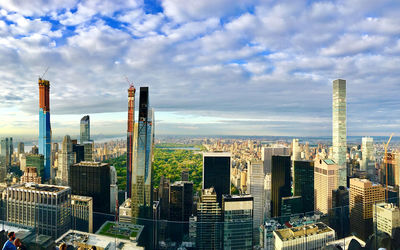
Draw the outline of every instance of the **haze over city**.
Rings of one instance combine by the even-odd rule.
[[[38,102],[37,79],[50,66],[45,78],[52,82],[51,91],[52,129],[54,135],[78,134],[79,128],[75,123],[85,114],[91,114],[93,134],[124,134],[126,130],[127,77],[137,86],[150,86],[150,101],[156,112],[156,134],[188,134],[205,135],[209,134],[321,136],[331,134],[332,79],[342,78],[347,80],[348,116],[348,135],[387,135],[397,128],[400,116],[399,101],[396,94],[400,91],[399,78],[400,28],[400,3],[396,1],[246,1],[208,0],[192,2],[176,0],[154,1],[0,1],[0,57],[2,62],[0,73],[0,111],[3,117],[0,122],[0,134],[37,136],[38,116]]]

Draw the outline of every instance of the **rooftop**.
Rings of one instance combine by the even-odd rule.
[[[107,166],[110,164],[106,163],[96,162],[82,161],[82,162],[75,164],[72,165],[75,166],[84,166],[99,167]]]
[[[91,201],[93,198],[88,196],[72,195],[71,196],[71,200],[87,201]]]
[[[124,239],[132,241],[137,241],[138,237],[139,238],[144,227],[143,225],[138,225],[131,223],[124,222],[120,222],[106,221],[100,228],[96,233],[97,235],[101,235],[119,238],[120,239]]]
[[[204,152],[203,155],[203,157],[231,157],[231,153],[229,152]]]
[[[324,159],[323,161],[328,165],[335,165],[336,164],[333,160],[329,159]]]
[[[44,184],[29,183],[25,183],[23,184],[17,184],[10,187],[8,188],[11,189],[19,189],[26,190],[39,191],[57,193],[71,188],[67,186],[60,186]]]
[[[291,240],[296,238],[308,236],[317,234],[321,234],[329,232],[333,232],[335,231],[323,223],[319,222],[314,224],[303,226],[298,226],[298,227],[282,229],[274,231],[279,238],[283,241]]]

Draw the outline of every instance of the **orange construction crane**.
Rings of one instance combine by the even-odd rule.
[[[384,147],[385,153],[384,157],[385,169],[386,174],[385,175],[386,179],[386,183],[385,198],[386,202],[388,202],[388,161],[387,154],[388,146],[394,134],[393,132],[390,136],[389,140],[388,141]]]

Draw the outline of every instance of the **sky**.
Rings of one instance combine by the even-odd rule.
[[[0,8],[0,135],[38,135],[38,77],[49,67],[45,76],[51,83],[51,120],[53,135],[78,134],[80,117],[87,114],[91,115],[92,134],[122,135],[126,133],[128,78],[136,87],[149,86],[151,104],[155,111],[157,134],[210,135],[259,135],[326,136],[331,134],[332,105],[332,81],[338,78],[347,79],[347,121],[348,135],[385,135],[398,132],[400,119],[400,1],[374,1],[352,0],[327,1],[257,0],[252,1],[210,0],[195,1],[179,0],[87,0],[39,0],[33,1],[1,0]]]

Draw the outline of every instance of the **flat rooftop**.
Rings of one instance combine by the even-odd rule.
[[[122,222],[106,221],[100,228],[96,233],[97,235],[101,235],[119,238],[128,240],[133,241],[137,241],[139,238],[144,228],[144,226],[126,222]]]
[[[283,241],[291,240],[296,238],[308,236],[317,234],[321,234],[329,232],[333,232],[335,231],[323,223],[319,222],[319,223],[312,224],[304,226],[302,226],[291,228],[282,229],[274,231],[279,238]]]
[[[231,157],[231,153],[229,152],[203,152],[203,157]]]
[[[96,246],[97,248],[108,249],[126,250],[133,249],[144,249],[143,247],[139,247],[136,243],[131,241],[103,235],[93,234],[74,230],[70,230],[56,240],[56,244],[58,245],[62,243],[66,243],[67,245],[76,246],[88,246],[86,247]]]
[[[72,200],[86,201],[87,202],[93,200],[93,198],[88,196],[72,195],[71,196],[71,200]]]
[[[84,166],[99,167],[109,166],[109,164],[108,163],[94,162],[84,161],[80,161],[82,162],[71,165],[73,166]]]
[[[67,186],[62,186],[43,184],[29,183],[25,183],[23,184],[17,184],[7,188],[11,189],[22,190],[26,190],[39,191],[57,193],[71,188]]]

